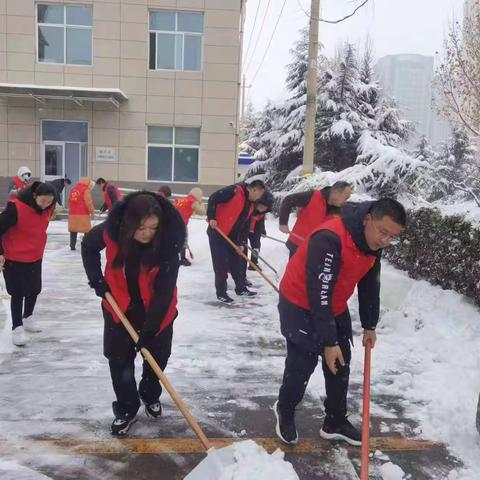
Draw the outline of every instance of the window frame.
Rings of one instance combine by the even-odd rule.
[[[35,2],[35,20],[36,30],[35,34],[36,44],[36,63],[43,65],[60,65],[78,67],[85,67],[89,68],[93,67],[93,35],[94,17],[93,12],[94,8],[94,4],[70,3],[54,3],[46,1]],[[39,27],[41,26],[63,28],[63,62],[51,62],[41,61],[39,58]],[[70,28],[90,30],[91,34],[91,48],[90,54],[91,64],[83,64],[67,63],[67,28]],[[92,11],[92,26],[83,25],[67,24],[67,17],[66,10],[67,6],[80,7],[89,7]],[[38,7],[43,5],[48,6],[63,6],[64,12],[64,20],[63,24],[39,23],[38,12]]]
[[[201,149],[201,127],[197,126],[175,126],[167,125],[149,124],[146,129],[146,146],[145,177],[145,181],[149,183],[153,183],[166,182],[180,184],[190,184],[195,185],[200,182]],[[172,148],[172,154],[171,161],[172,163],[172,170],[171,180],[149,179],[148,175],[149,159],[149,147],[155,147]],[[174,180],[175,176],[175,148],[187,148],[196,149],[198,152],[197,179],[196,181],[182,181]],[[150,143],[148,139],[148,127],[172,128],[173,132],[171,144],[161,143]],[[176,128],[186,128],[197,129],[199,132],[199,136],[200,140],[198,145],[194,145],[176,144]]]
[[[148,55],[149,71],[172,72],[203,72],[204,56],[204,46],[205,24],[205,16],[203,12],[168,10],[154,9],[148,11],[148,38],[149,50]],[[158,68],[158,34],[179,35],[182,37],[182,50],[181,54],[182,60],[182,69],[175,68],[171,69],[163,68]],[[196,36],[201,38],[200,67],[198,70],[184,69],[185,59],[185,35],[190,36]],[[178,17],[179,13],[188,13],[200,15],[203,17],[203,32],[194,32],[178,31]],[[175,31],[150,29],[150,15],[157,12],[160,13],[175,13]],[[155,69],[150,69],[150,34],[155,33]],[[177,56],[177,43],[175,40],[174,60]]]

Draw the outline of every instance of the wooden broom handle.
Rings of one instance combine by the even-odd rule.
[[[191,414],[189,410],[183,401],[169,381],[150,352],[145,347],[141,348],[141,353],[154,371],[165,388],[196,435],[199,440],[207,451],[213,446],[205,435],[203,431]],[[116,302],[111,294],[107,292],[105,297],[136,344],[138,342],[139,336]]]

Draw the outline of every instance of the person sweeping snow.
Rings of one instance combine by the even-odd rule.
[[[295,409],[302,399],[309,380],[317,365],[319,355],[322,355],[322,367],[326,385],[325,418],[320,434],[324,439],[343,440],[357,446],[361,444],[361,433],[347,420],[347,398],[350,370],[352,325],[347,303],[358,284],[359,311],[361,323],[364,330],[363,344],[370,340],[373,348],[376,341],[375,328],[379,319],[380,267],[381,251],[395,240],[405,228],[406,214],[402,205],[393,199],[383,199],[376,201],[347,206],[341,216],[334,216],[315,228],[313,232],[306,238],[288,264],[280,286],[279,308],[281,331],[286,339],[287,352],[283,380],[274,410],[277,419],[276,433],[284,443],[295,444],[299,440],[295,424]]]
[[[27,344],[29,339],[25,331],[34,333],[42,331],[33,317],[33,313],[37,298],[42,288],[42,261],[47,240],[47,229],[55,207],[55,191],[53,186],[35,181],[31,186],[19,191],[16,198],[8,202],[6,208],[0,215],[0,267],[3,271],[7,291],[11,296],[12,336],[12,343],[17,346],[23,346]]]
[[[162,389],[155,373],[144,360],[142,378],[137,389],[134,371],[135,352],[146,346],[163,371],[166,367],[171,351],[173,328],[173,322],[177,315],[177,280],[179,265],[179,254],[185,240],[185,225],[180,215],[169,201],[151,192],[135,192],[116,203],[105,222],[95,227],[85,235],[82,245],[82,257],[89,284],[102,299],[102,309],[104,320],[104,354],[108,361],[116,399],[112,404],[115,417],[110,429],[113,435],[125,435],[135,419],[142,400],[148,417],[159,418],[162,412],[160,397]],[[117,303],[139,335],[138,344],[134,342],[105,298],[107,292],[111,293]],[[106,248],[106,265],[102,274],[100,252]]]
[[[346,204],[352,193],[352,187],[348,182],[338,181],[330,187],[323,188],[322,190],[313,190],[292,194],[285,197],[282,202],[279,213],[279,230],[289,235],[286,245],[290,253],[290,258],[292,257],[305,238],[314,230],[317,225],[325,220],[327,216],[340,213],[340,209]],[[288,225],[290,213],[294,207],[301,209],[291,232]]]
[[[207,220],[209,224],[207,231],[210,247],[215,278],[215,284],[217,299],[223,303],[230,304],[234,301],[227,293],[227,278],[230,271],[235,283],[235,293],[240,296],[253,296],[257,293],[249,290],[245,284],[246,278],[245,265],[238,252],[243,252],[242,242],[245,230],[248,232],[248,227],[255,203],[263,194],[265,190],[265,184],[259,180],[255,180],[249,184],[245,183],[235,184],[216,191],[209,197],[207,209]],[[238,253],[226,241],[217,230],[217,228],[237,245]]]
[[[72,188],[69,194],[68,209],[69,207],[68,226],[68,230],[70,234],[70,248],[72,251],[76,251],[76,246],[78,233],[87,233],[92,229],[91,220],[95,211],[91,192],[95,186],[95,182],[87,177],[82,177],[77,185]]]
[[[182,217],[187,229],[187,235],[185,243],[181,251],[180,264],[183,266],[190,266],[191,262],[186,257],[186,251],[188,247],[188,224],[193,213],[203,216],[207,213],[202,203],[203,192],[200,188],[196,187],[189,192],[187,197],[179,199],[174,204]]]

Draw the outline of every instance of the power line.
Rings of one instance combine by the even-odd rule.
[[[250,60],[245,62],[247,66],[244,69],[244,71],[248,70],[251,64],[255,54],[256,49],[258,45],[265,23],[268,12],[270,6],[271,0],[268,0],[267,6],[265,12],[257,39],[254,47],[252,53]]]
[[[253,25],[248,43],[248,44],[245,55],[245,60],[248,56],[249,50],[251,45],[251,41],[253,37],[253,33],[254,33],[258,15],[260,8],[261,0],[258,0],[257,8],[256,11],[254,19]]]
[[[332,24],[337,24],[343,22],[343,21],[348,19],[355,15],[357,11],[367,4],[370,0],[365,0],[353,10],[353,12],[339,19],[335,20],[329,20],[321,18],[318,20],[321,22]],[[310,14],[308,13],[302,5],[300,1],[301,0],[297,0],[297,3],[300,8],[303,12],[308,18],[311,18]]]
[[[261,61],[259,66],[257,70],[251,80],[252,85],[259,72],[262,66],[272,42],[278,26],[285,7],[287,0],[284,0],[283,4],[273,31]]]

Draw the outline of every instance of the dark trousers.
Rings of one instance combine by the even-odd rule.
[[[215,274],[215,286],[217,295],[225,295],[227,291],[227,280],[229,271],[234,281],[236,290],[241,291],[245,289],[246,275],[246,262],[227,242],[227,241],[216,232],[209,229],[208,234],[214,272]]]
[[[283,379],[279,395],[279,409],[286,414],[293,414],[296,407],[302,400],[309,380],[318,363],[318,354],[312,352],[299,345],[287,340],[287,354]],[[338,328],[338,323],[337,326],[339,343],[345,362],[345,367],[339,367],[336,376],[330,371],[322,356],[322,366],[326,389],[326,398],[324,403],[326,415],[334,419],[342,419],[346,416],[351,354],[350,341],[350,336],[348,329]]]
[[[251,260],[254,264],[258,265],[258,253],[256,252],[259,252],[261,247],[261,235],[260,235],[255,232],[250,232],[248,237],[249,239],[250,245],[252,249],[251,256]]]
[[[11,300],[12,329],[23,325],[23,318],[29,318],[33,313],[37,298],[37,295],[31,295],[25,297],[21,295],[12,295]]]
[[[75,250],[77,241],[77,236],[78,236],[77,232],[70,232],[70,246],[71,250]]]
[[[115,323],[110,313],[103,309],[104,321],[104,355],[108,359],[113,387],[117,400],[112,404],[114,416],[135,416],[140,406],[140,398],[148,405],[157,402],[162,392],[162,388],[156,375],[148,363],[144,360],[142,368],[142,376],[138,388],[135,377],[135,360],[136,354],[134,342],[123,325]],[[162,370],[166,368],[171,352],[173,329],[173,323],[146,345]],[[133,312],[127,311],[127,316],[135,329],[139,332],[144,320],[141,315],[137,315]]]

